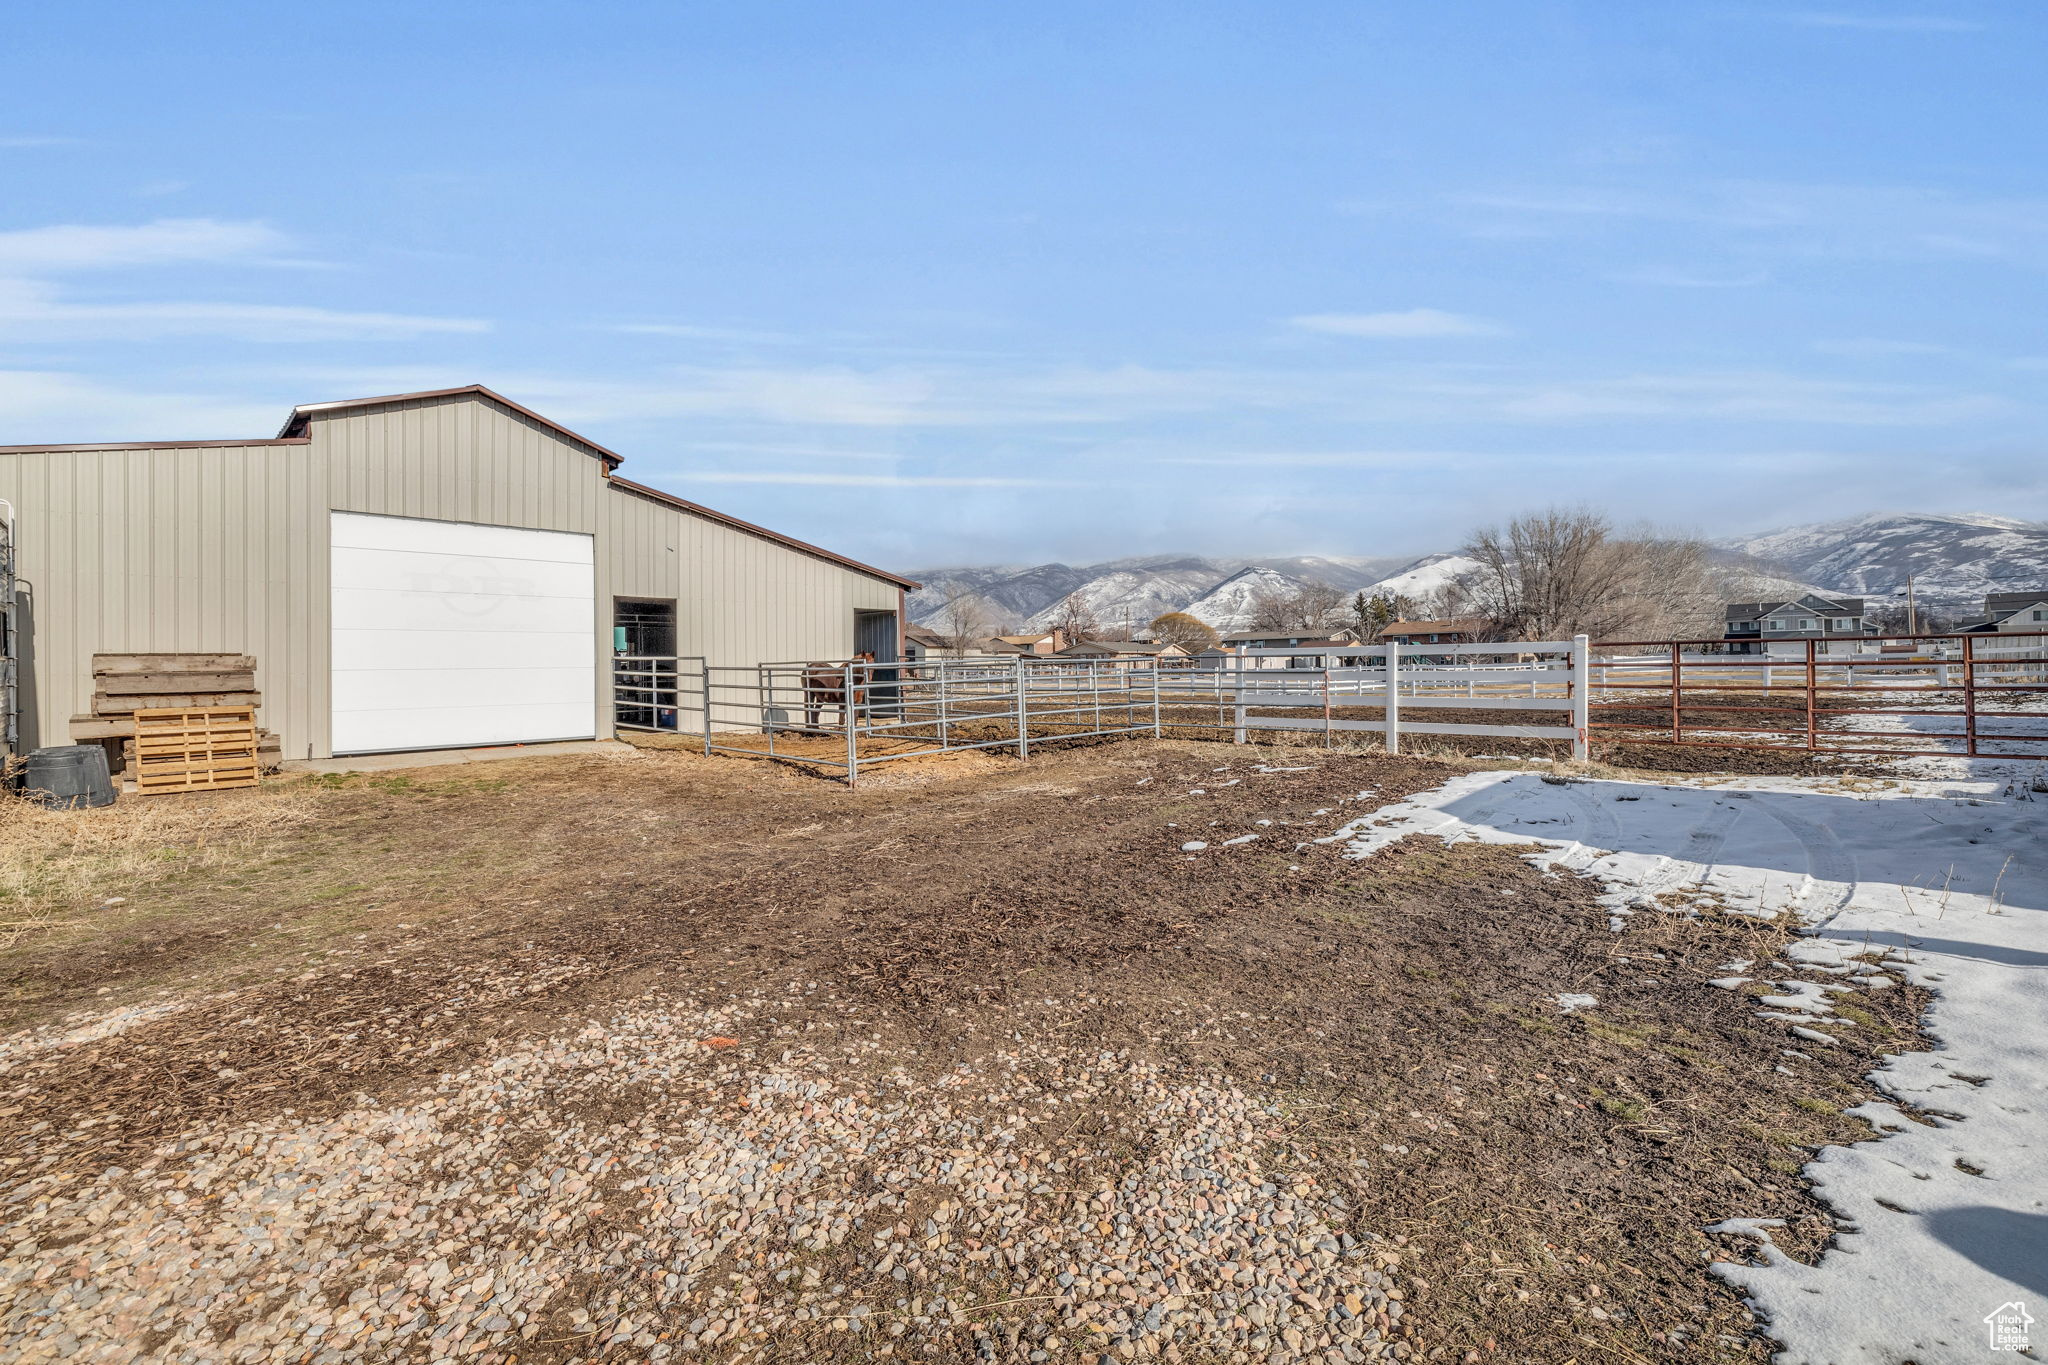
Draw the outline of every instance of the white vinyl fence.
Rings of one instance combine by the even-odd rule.
[[[1340,652],[1311,648],[1245,650],[1205,673],[1219,694],[1227,692],[1233,712],[1232,739],[1243,743],[1249,730],[1358,731],[1383,734],[1388,753],[1399,752],[1402,734],[1448,735],[1570,741],[1575,759],[1587,758],[1590,652],[1586,636],[1567,641],[1501,644],[1426,644],[1349,647]],[[1457,719],[1457,711],[1553,713],[1548,723],[1533,713],[1528,724]],[[1344,714],[1363,710],[1379,710],[1377,720]],[[1411,710],[1436,715],[1438,719],[1410,720]],[[1267,661],[1285,660],[1277,669]]]

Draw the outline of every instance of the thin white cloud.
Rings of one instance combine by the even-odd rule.
[[[1152,459],[1148,463],[1181,466],[1242,468],[1248,469],[1269,468],[1416,469],[1449,467],[1469,463],[1478,457],[1458,452],[1428,451],[1377,451],[1283,452],[1243,452],[1207,455],[1169,455]]]
[[[199,261],[249,260],[281,252],[289,243],[287,236],[257,220],[235,222],[198,218],[194,219],[164,219],[132,226],[57,225],[0,232],[0,274],[36,274]]]
[[[631,423],[658,432],[664,448],[677,449],[676,422],[685,418],[704,438],[792,445],[823,456],[883,443],[877,433],[961,429],[1029,431],[1035,441],[1081,439],[1156,420],[1264,421],[1281,418],[1350,423],[1538,426],[1622,417],[1660,417],[1703,422],[1771,422],[1868,427],[1915,427],[2011,417],[2022,409],[2015,400],[1944,384],[1816,379],[1780,370],[1684,370],[1631,373],[1590,369],[1404,364],[1399,366],[1107,368],[939,365],[915,367],[679,367],[624,379],[530,372],[464,373],[579,429]],[[440,369],[296,370],[297,383],[344,394],[442,387],[457,380]],[[1178,453],[1169,450],[1135,452],[1136,459]]]
[[[1013,488],[1067,486],[1065,481],[1029,478],[961,476],[864,475],[800,472],[694,471],[672,477],[713,483],[848,487],[900,488]]]
[[[42,282],[0,280],[0,340],[151,340],[171,336],[205,335],[268,342],[399,339],[425,335],[472,334],[490,330],[490,323],[480,320],[335,310],[310,306],[197,302],[87,303],[69,301]]]
[[[1291,326],[1312,332],[1372,339],[1413,339],[1501,335],[1506,331],[1498,323],[1432,308],[1418,308],[1410,310],[1358,314],[1350,313],[1328,313],[1296,316],[1288,320]]]
[[[614,333],[745,344],[784,344],[802,340],[792,334],[767,330],[678,323],[621,323],[595,325],[595,329]]]
[[[1810,423],[1858,426],[1932,426],[2010,415],[2017,409],[2009,400],[1987,395],[1960,394],[1925,386],[1865,384],[1811,379],[1773,372],[1705,372],[1684,374],[1643,375],[1539,385],[1476,387],[1473,396],[1509,420],[1547,421],[1655,417],[1709,420]]]
[[[1941,344],[1886,338],[1860,337],[1822,340],[1813,343],[1813,349],[1821,353],[1856,358],[1879,358],[1905,356],[1926,356],[1955,354],[1955,348]]]
[[[1769,273],[1762,270],[1723,272],[1662,267],[1649,267],[1641,269],[1610,274],[1608,278],[1615,282],[1681,289],[1712,289],[1753,287],[1770,281]]]
[[[0,370],[0,427],[9,443],[79,444],[100,441],[206,439],[236,437],[263,438],[274,434],[286,403],[258,403],[160,388],[128,388],[85,375],[58,371]]]
[[[1916,14],[1889,15],[1832,11],[1794,11],[1772,16],[1783,22],[1809,27],[1901,33],[1966,33],[1983,31],[1986,26],[1979,22],[1947,16]]]
[[[1736,248],[1752,256],[1765,251],[1832,259],[1889,260],[2014,260],[2048,265],[2048,198],[1971,199],[1942,189],[1916,186],[1713,181],[1662,189],[1552,188],[1459,195],[1451,199],[1451,215],[1469,237],[1507,239],[1610,235],[1637,223],[1657,225],[1667,238],[1670,225],[1690,226],[1711,234],[1719,250]]]

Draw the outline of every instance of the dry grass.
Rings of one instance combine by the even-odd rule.
[[[311,791],[268,786],[254,791],[125,799],[97,810],[54,811],[12,795],[0,796],[0,949],[15,946],[25,937],[66,922],[66,916],[174,873],[232,863],[254,844],[311,818],[319,805]]]

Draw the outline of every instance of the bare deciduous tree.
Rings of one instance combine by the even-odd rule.
[[[1059,605],[1048,628],[1061,633],[1064,645],[1069,646],[1102,637],[1103,628],[1092,606],[1080,592],[1076,591],[1068,595]]]
[[[1461,583],[1473,613],[1485,617],[1497,633],[1510,640],[1555,640],[1581,633],[1600,638],[1668,638],[1719,632],[1726,588],[1703,543],[1691,537],[1656,534],[1646,529],[1618,536],[1604,516],[1590,509],[1553,509],[1478,531],[1462,551],[1482,566]]]
[[[1164,644],[1177,645],[1190,654],[1196,654],[1220,644],[1220,637],[1217,631],[1205,622],[1187,613],[1175,611],[1163,614],[1150,622],[1148,628],[1153,638]]]
[[[1251,605],[1252,629],[1279,632],[1315,632],[1333,629],[1344,613],[1346,602],[1342,591],[1327,583],[1310,579],[1289,587],[1258,591],[1253,596]]]
[[[964,651],[978,651],[991,633],[991,621],[984,601],[972,590],[962,585],[953,585],[947,589],[942,604],[932,617],[934,626],[949,648]]]

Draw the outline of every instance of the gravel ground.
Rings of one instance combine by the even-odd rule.
[[[814,1355],[1003,1360],[1360,1361],[1404,1356],[1399,1247],[1351,1228],[1342,1198],[1316,1183],[1280,1112],[1219,1075],[1174,1074],[1132,1056],[1027,1044],[928,1076],[882,1065],[880,1042],[773,1022],[817,990],[721,1012],[646,996],[612,1019],[451,1072],[401,1106],[364,1104],[327,1119],[194,1128],[135,1165],[68,1182],[61,1173],[66,1150],[88,1136],[38,1125],[0,1195],[16,1239],[1,1269],[5,1356],[22,1362],[791,1359]]]

